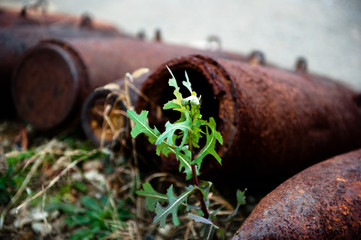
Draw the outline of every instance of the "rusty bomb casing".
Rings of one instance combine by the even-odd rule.
[[[228,58],[247,59],[234,53],[205,51],[186,47],[154,42],[148,42],[137,40],[121,38],[103,38],[101,39],[71,39],[67,41],[49,40],[42,42],[25,53],[19,64],[14,77],[12,90],[16,108],[20,116],[38,130],[45,130],[59,128],[62,123],[67,124],[68,120],[79,119],[81,105],[89,93],[96,88],[123,77],[125,73],[134,71],[139,68],[145,67],[151,69],[156,67],[163,62],[175,57],[195,53],[200,53]]]
[[[21,55],[29,48],[35,45],[43,39],[52,37],[59,38],[75,38],[98,37],[111,37],[120,36],[125,37],[126,35],[121,33],[109,24],[92,20],[86,25],[82,25],[82,18],[78,17],[58,14],[27,14],[23,11],[8,10],[0,9],[0,76],[1,80],[0,97],[0,116],[9,116],[14,115],[15,110],[11,95],[11,83],[12,75],[16,65],[19,60]],[[83,18],[89,19],[88,16]]]
[[[124,84],[126,80],[122,79],[98,88],[89,94],[82,107],[81,116],[81,124],[84,132],[89,139],[97,146],[106,146],[111,144],[113,140],[123,136],[123,129],[126,127],[128,120],[125,114],[127,107],[123,104],[127,93],[132,106],[134,106],[138,97],[138,93],[129,86],[126,93]],[[144,73],[137,77],[135,77],[131,83],[136,89],[140,89],[141,85],[149,75],[149,73]],[[105,122],[105,114],[107,115],[107,119],[110,123]]]
[[[212,117],[216,120],[218,130],[223,136],[223,146],[218,146],[216,150],[222,159],[222,171],[218,171],[218,163],[212,159],[206,162],[213,178],[220,172],[231,172],[235,174],[223,174],[218,179],[225,179],[229,176],[233,176],[233,180],[239,182],[245,179],[266,179],[270,181],[278,177],[277,182],[283,181],[298,171],[314,163],[335,155],[361,146],[361,130],[359,126],[361,122],[361,109],[356,100],[361,95],[354,91],[329,79],[307,74],[298,74],[264,66],[255,66],[245,63],[222,59],[214,59],[199,55],[180,58],[169,61],[154,71],[142,86],[141,90],[151,101],[138,98],[136,110],[139,114],[143,110],[149,110],[149,125],[154,125],[162,131],[167,120],[174,122],[178,116],[169,111],[163,111],[160,117],[158,108],[173,98],[173,89],[167,85],[170,75],[164,65],[170,68],[181,86],[181,82],[185,79],[183,71],[187,72],[193,88],[202,98],[201,112],[204,119]],[[172,164],[168,159],[163,165]]]
[[[121,79],[94,90],[87,98],[82,107],[81,118],[81,124],[84,131],[87,136],[96,146],[105,145],[110,145],[115,139],[119,140],[124,135],[118,135],[118,130],[124,128],[127,122],[127,119],[121,111],[126,111],[125,106],[119,96],[124,94],[124,79]],[[253,51],[247,58],[248,62],[253,65],[266,65],[264,55],[259,51]],[[136,89],[140,89],[142,84],[150,74],[146,73],[139,77],[135,77],[132,83]],[[139,94],[131,88],[129,88],[129,95],[132,105],[135,105]],[[108,119],[106,120],[111,122],[112,126],[104,121],[104,115],[106,112]]]
[[[349,153],[337,156],[312,166],[295,175],[283,183],[262,199],[242,225],[232,239],[336,239],[361,239],[361,150],[357,150]]]

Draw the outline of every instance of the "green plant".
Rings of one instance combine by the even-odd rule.
[[[35,155],[35,154],[32,150],[28,150],[26,151],[18,152],[18,153],[13,155],[6,158],[6,160],[9,166],[11,166],[15,168],[17,164],[18,164],[27,159],[29,159]]]
[[[11,195],[11,190],[8,190],[16,185],[14,181],[11,177],[12,171],[13,173],[13,169],[11,166],[6,172],[5,174],[0,175],[0,205],[6,204],[10,201]]]
[[[71,204],[62,202],[55,202],[48,204],[45,208],[46,211],[59,210],[66,214],[65,222],[68,227],[77,228],[71,235],[69,239],[74,240],[100,239],[105,237],[116,231],[117,226],[124,221],[133,217],[132,213],[128,209],[124,208],[125,200],[119,201],[116,207],[112,206],[108,198],[104,197],[98,200],[88,196],[82,196],[80,200],[82,207],[77,207]]]
[[[162,154],[167,157],[171,153],[175,154],[176,158],[179,162],[179,171],[185,173],[186,180],[192,179],[193,184],[187,187],[185,192],[175,197],[172,184],[168,189],[166,194],[159,193],[153,189],[150,183],[143,183],[143,189],[136,193],[146,198],[146,205],[148,209],[156,213],[153,223],[160,223],[160,227],[164,227],[168,216],[172,214],[172,220],[174,225],[179,225],[178,212],[179,208],[183,205],[188,212],[188,216],[192,219],[206,224],[206,231],[203,236],[203,239],[212,239],[216,230],[223,236],[222,232],[214,223],[215,215],[217,211],[210,213],[209,208],[209,194],[213,183],[205,181],[199,181],[198,177],[200,173],[202,162],[207,155],[212,155],[221,165],[221,159],[215,150],[216,142],[222,144],[223,140],[221,135],[216,129],[216,122],[212,117],[207,121],[202,119],[200,108],[201,97],[196,94],[192,89],[187,73],[185,73],[186,81],[181,82],[191,94],[184,99],[180,91],[177,82],[172,72],[168,69],[172,76],[169,82],[169,86],[174,87],[174,94],[175,98],[164,105],[163,109],[176,111],[180,113],[180,119],[173,123],[167,122],[165,125],[165,131],[161,134],[156,127],[152,128],[148,125],[147,120],[148,111],[143,111],[138,115],[135,111],[131,110],[127,111],[129,117],[135,122],[130,135],[134,138],[143,133],[147,136],[149,141],[157,146],[156,151],[158,155]],[[187,201],[194,193],[198,199],[201,206],[191,206]],[[206,137],[205,144],[201,147],[199,143],[202,137]],[[241,199],[244,192],[238,191],[237,195],[237,199]],[[164,202],[168,203],[165,207],[159,203]],[[198,214],[194,214],[190,211],[192,211]]]
[[[35,155],[34,151],[29,150],[29,151],[20,152],[6,158],[6,163],[7,171],[0,175],[0,204],[8,204],[15,191],[20,187],[26,176],[26,172],[21,169],[23,161],[29,159]]]

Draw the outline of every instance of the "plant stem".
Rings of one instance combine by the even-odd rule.
[[[204,201],[202,194],[200,190],[197,190],[197,195],[199,199],[201,205],[201,209],[204,215],[204,218],[208,219],[209,218],[209,214]],[[199,181],[196,172],[195,165],[192,165],[192,177],[194,185],[197,185],[195,186],[199,187]]]
[[[204,218],[208,219],[209,218],[209,214],[201,192],[200,190],[197,190],[197,195],[201,205],[201,209],[204,215]],[[198,187],[199,187],[199,182],[197,174],[195,165],[193,163],[191,166],[192,172],[192,176],[193,184]],[[193,162],[193,157],[194,155],[193,150],[192,139],[192,135],[190,134],[188,142],[189,149],[191,153],[191,159]],[[191,114],[192,122],[194,122],[193,119],[193,115],[191,111]]]

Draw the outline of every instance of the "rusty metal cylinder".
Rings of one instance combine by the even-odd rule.
[[[20,54],[30,47],[33,46],[41,40],[49,38],[76,38],[113,36],[130,37],[130,36],[120,32],[113,26],[111,24],[97,20],[93,20],[85,15],[80,17],[76,16],[61,14],[42,14],[30,12],[24,10],[12,10],[0,9],[0,48],[1,60],[0,65],[0,69],[3,70],[3,64],[7,64],[7,66],[13,66],[15,57],[18,58]],[[84,24],[81,22],[91,22],[88,24]],[[86,19],[91,19],[87,21]]]
[[[209,55],[241,59],[246,59],[242,56],[223,52],[209,52],[186,47],[172,45],[160,43],[120,38],[103,38],[101,39],[72,39],[68,41],[50,40],[44,41],[25,53],[15,73],[12,90],[16,108],[20,116],[38,130],[45,130],[57,128],[61,128],[61,123],[65,125],[71,120],[78,119],[80,106],[91,91],[110,82],[123,77],[125,73],[144,67],[152,69],[165,61],[175,57],[195,53],[204,53]]]
[[[136,89],[140,89],[142,83],[146,80],[150,73],[146,73],[134,78],[132,82],[130,82],[126,90],[124,85],[127,80],[121,79],[119,80],[96,89],[87,97],[82,107],[81,116],[81,123],[83,131],[91,142],[97,146],[106,146],[111,144],[114,140],[123,137],[128,121],[125,113],[127,109],[124,103],[126,97],[128,96],[132,106],[134,106],[138,98],[138,94],[130,85],[131,83]]]
[[[69,26],[77,28],[89,29],[112,32],[119,32],[117,28],[113,24],[97,19],[95,19],[88,14],[84,14],[80,16],[66,14],[53,12],[49,13],[42,11],[34,10],[24,7],[22,9],[8,8],[10,9],[0,7],[0,28],[10,28],[22,26],[35,26],[33,25],[42,26]]]
[[[305,170],[295,175],[283,183],[262,199],[242,225],[232,239],[335,239],[361,239],[361,150],[357,150],[346,154],[340,155],[312,166]]]
[[[0,54],[1,58],[0,65],[0,72],[2,77],[6,71],[7,76],[12,73],[19,58],[26,50],[35,45],[40,41],[45,39],[52,38],[66,39],[73,38],[86,38],[93,37],[91,38],[115,37],[124,36],[117,32],[100,31],[77,28],[62,25],[54,26],[25,25],[24,25],[19,26],[15,26],[11,28],[4,28],[0,29]]]
[[[148,102],[140,98],[136,106],[136,111],[149,110],[149,124],[154,124],[159,129],[163,129],[167,120],[174,121],[178,118],[169,111],[164,111],[160,117],[158,108],[173,98],[172,94],[173,89],[167,85],[170,75],[164,65],[169,66],[181,86],[186,70],[195,91],[202,96],[201,112],[204,118],[214,117],[224,141],[223,146],[218,146],[217,151],[222,159],[222,171],[218,171],[218,164],[213,160],[206,161],[207,167],[215,173],[233,172],[234,174],[223,174],[221,178],[232,175],[235,181],[240,181],[244,179],[261,179],[283,181],[298,171],[314,163],[335,155],[361,146],[361,107],[357,103],[360,94],[329,79],[303,74],[298,74],[264,66],[255,66],[245,63],[222,59],[214,59],[203,56],[189,56],[169,61],[155,70],[142,86],[141,91],[152,101]]]
[[[21,11],[22,10],[14,9],[0,8],[0,26],[1,28],[10,27],[15,25],[24,24],[33,23],[33,22],[25,17],[22,16]]]
[[[12,74],[18,61],[23,53],[28,49],[36,44],[43,39],[51,37],[60,38],[75,38],[98,37],[111,37],[120,36],[125,37],[126,35],[120,32],[114,27],[109,24],[93,20],[90,25],[84,26],[81,25],[82,17],[78,17],[58,14],[27,14],[23,11],[8,10],[0,9],[0,75],[1,79],[0,98],[0,116],[9,116],[14,115],[15,110],[11,95],[11,84]]]

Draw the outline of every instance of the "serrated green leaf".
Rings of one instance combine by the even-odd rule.
[[[169,153],[174,153],[176,152],[171,150],[175,148],[174,147],[170,147],[167,143],[163,141],[161,144],[156,145],[156,153],[159,157],[161,153],[166,157],[168,157]]]
[[[177,122],[173,124],[168,121],[165,125],[166,129],[158,138],[155,143],[157,145],[164,141],[166,139],[167,144],[172,145],[170,146],[175,146],[174,139],[173,137],[176,131],[179,130],[183,132],[182,142],[181,142],[180,146],[183,146],[187,140],[188,134],[192,132],[192,120],[190,117],[189,112],[185,112],[186,118],[186,120],[182,122]]]
[[[205,218],[191,213],[188,213],[188,216],[193,220],[197,222],[205,223],[206,224],[213,225],[213,222],[212,224],[211,220]],[[217,226],[214,227],[218,228]]]
[[[182,106],[172,101],[170,101],[164,105],[163,108],[165,110],[172,109],[176,110],[181,108]]]
[[[175,154],[177,159],[180,163],[179,165],[179,169],[180,173],[184,168],[183,173],[187,174],[186,175],[186,180],[188,180],[192,178],[192,168],[190,162],[191,158],[190,160],[191,152],[188,150],[183,149],[185,150],[180,151],[172,149],[173,153]]]
[[[174,96],[175,94],[176,99],[174,100],[173,101],[178,104],[181,105],[181,102],[183,98],[181,93],[179,92],[179,88],[175,77],[174,76],[172,72],[168,67],[167,65],[167,68],[170,73],[172,77],[173,78],[169,79],[169,83],[168,81],[169,86],[176,88],[175,89],[173,92]]]
[[[247,189],[246,189],[243,191],[242,191],[238,189],[236,194],[237,200],[237,205],[233,213],[228,216],[227,221],[231,221],[233,218],[238,212],[239,208],[241,205],[245,205],[246,204],[246,200],[245,193]]]
[[[160,223],[160,225],[163,229],[166,223],[166,219],[169,214],[172,214],[172,218],[173,222],[174,225],[178,226],[180,222],[179,223],[178,217],[177,215],[179,206],[186,201],[188,197],[196,188],[194,188],[183,193],[178,197],[175,196],[173,192],[173,185],[171,185],[168,190],[167,193],[168,202],[169,202],[168,206],[164,207],[162,207],[158,202],[155,209],[156,215],[153,221],[153,223],[161,222]]]
[[[179,167],[179,172],[182,172],[182,169],[184,169],[183,171],[186,175],[186,180],[188,180],[192,178],[192,168],[190,163],[191,155],[190,151],[188,150],[184,147],[173,147],[169,145],[164,141],[161,144],[157,145],[156,150],[157,155],[163,154],[164,156],[168,157],[169,153],[173,153],[176,157],[176,159],[180,162]]]
[[[142,196],[146,198],[146,204],[147,208],[151,211],[155,211],[154,210],[156,206],[157,202],[166,202],[167,200],[167,195],[165,194],[158,193],[158,192],[154,190],[149,182],[145,182],[142,186],[143,186],[143,190],[136,191],[136,194]]]
[[[192,143],[191,143],[195,148],[199,148],[200,146],[198,145],[199,139],[203,136],[201,135],[205,133],[201,130],[201,128],[202,125],[206,125],[208,123],[205,121],[201,120],[202,115],[200,114],[199,109],[197,112],[196,109],[193,115],[193,126],[192,139],[191,137]],[[192,108],[195,108],[195,106],[192,106]]]
[[[135,126],[133,128],[131,132],[132,137],[134,138],[142,133],[146,134],[150,138],[148,139],[152,144],[157,140],[160,135],[159,131],[155,128],[153,129],[148,126],[147,119],[148,111],[143,111],[138,115],[135,111],[129,110],[127,112],[129,117],[135,122]],[[180,161],[180,169],[184,169],[184,173],[186,173],[187,180],[191,178],[191,167],[190,162],[185,154],[176,154],[175,147],[171,146],[164,141],[162,141],[157,147],[157,153],[159,156],[162,152],[166,157],[170,153],[174,153],[176,156],[178,161]]]
[[[207,123],[206,138],[206,143],[205,145],[196,156],[194,160],[193,159],[192,164],[196,164],[200,169],[203,158],[209,154],[211,154],[221,165],[221,159],[215,150],[215,145],[217,141],[221,144],[223,144],[223,140],[221,135],[220,133],[216,131],[216,124],[213,118],[210,118],[209,123]],[[210,131],[208,129],[209,127]]]
[[[147,136],[148,136],[150,142],[153,143],[155,142],[160,134],[158,130],[156,128],[152,129],[148,124],[147,121],[148,111],[143,111],[138,115],[135,111],[131,110],[127,110],[127,113],[130,119],[131,119],[135,122],[135,126],[132,128],[131,132],[131,136],[134,138],[138,136],[139,134],[143,133]]]
[[[242,191],[238,189],[237,192],[236,197],[237,195],[237,204],[240,205],[244,205],[246,204],[246,200],[245,193],[247,189],[246,189],[243,191]]]
[[[184,86],[188,89],[191,94],[193,93],[191,86],[191,83],[190,83],[188,75],[186,71],[185,72],[186,81],[184,81],[182,82]]]

